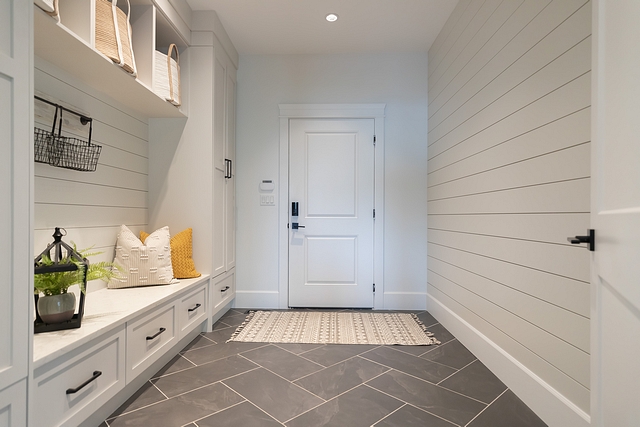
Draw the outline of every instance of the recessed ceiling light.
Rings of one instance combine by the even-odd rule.
[[[326,15],[326,20],[330,22],[334,22],[338,20],[338,15],[333,13]]]

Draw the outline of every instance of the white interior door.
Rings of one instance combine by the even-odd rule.
[[[374,205],[374,119],[327,120],[323,119],[291,119],[290,123],[289,228],[289,306],[294,307],[373,307]],[[291,202],[299,202],[298,217],[291,217]],[[302,228],[295,229],[294,223],[298,223]]]
[[[594,3],[593,73],[592,225],[596,232],[596,243],[592,266],[592,426],[638,427],[640,421],[638,386],[640,382],[640,84],[637,77],[640,66],[640,27],[637,20],[640,15],[640,1],[600,0]]]

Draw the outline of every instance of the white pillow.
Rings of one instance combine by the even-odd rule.
[[[122,267],[123,271],[119,273],[119,277],[111,279],[107,288],[121,288],[168,284],[172,283],[173,273],[171,260],[170,237],[169,228],[165,226],[153,232],[145,241],[145,246],[128,227],[122,225],[117,238],[114,262]]]

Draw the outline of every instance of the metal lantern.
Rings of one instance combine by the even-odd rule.
[[[79,269],[78,264],[84,265],[83,279],[77,311],[73,315],[71,319],[57,323],[46,323],[36,308],[36,319],[34,323],[34,333],[47,332],[69,329],[80,328],[84,312],[85,294],[82,289],[86,291],[89,263],[87,259],[82,257],[76,250],[62,240],[63,235],[57,226],[53,235],[54,241],[41,253],[34,259],[34,275],[42,274],[77,271]],[[38,307],[39,295],[37,292],[34,296],[35,300],[35,307]],[[45,258],[51,260],[52,264],[42,262]]]

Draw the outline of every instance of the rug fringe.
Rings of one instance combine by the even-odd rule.
[[[441,344],[441,342],[435,338],[433,333],[427,330],[427,328],[424,324],[418,317],[415,313],[411,313],[412,317],[429,338],[430,344],[428,345],[435,344]]]
[[[227,343],[228,343],[234,340],[242,331],[254,316],[257,311],[258,310],[250,310],[245,320],[242,324],[238,326],[236,330],[232,335],[226,342]]]

